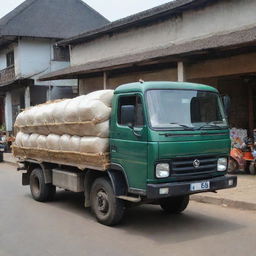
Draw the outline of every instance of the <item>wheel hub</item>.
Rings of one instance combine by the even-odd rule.
[[[97,194],[97,206],[99,211],[103,213],[107,213],[107,212],[109,208],[108,198],[106,193],[104,192],[106,191],[99,191]]]

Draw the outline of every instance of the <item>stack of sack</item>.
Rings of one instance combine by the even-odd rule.
[[[245,139],[248,137],[248,134],[246,129],[240,129],[233,127],[230,131],[230,135],[232,148],[238,148],[242,149],[242,148],[244,144]]]
[[[50,102],[30,108],[20,113],[16,119],[15,126],[18,132],[13,148],[14,155],[18,157],[38,159],[47,161],[58,162],[72,162],[72,165],[79,162],[79,166],[88,166],[88,164],[94,165],[104,158],[103,163],[107,162],[106,157],[109,151],[109,122],[111,110],[113,94],[114,90],[98,91],[72,99],[60,100],[54,102]]]

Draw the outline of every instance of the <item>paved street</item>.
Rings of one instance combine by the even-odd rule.
[[[106,227],[98,224],[90,214],[90,211],[83,208],[83,200],[82,196],[66,192],[59,191],[55,202],[44,204],[35,202],[31,198],[28,187],[21,187],[21,175],[15,171],[15,167],[7,164],[0,164],[0,256],[41,256],[52,255],[56,256],[75,255],[101,256],[166,255],[192,255],[215,255],[219,253],[223,255],[255,255],[256,221],[256,213],[234,209],[228,209],[223,207],[192,202],[186,212],[179,216],[168,216],[162,213],[158,206],[146,206],[130,209],[127,213],[124,221],[120,226],[113,228]]]

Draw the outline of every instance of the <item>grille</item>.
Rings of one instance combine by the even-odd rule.
[[[173,159],[171,163],[172,171],[174,175],[180,175],[184,176],[189,175],[194,175],[209,174],[215,172],[216,172],[217,166],[217,156],[198,156],[190,157],[192,156],[188,157],[181,157]],[[200,161],[199,162],[199,166],[197,167],[194,166],[194,161],[196,160]]]

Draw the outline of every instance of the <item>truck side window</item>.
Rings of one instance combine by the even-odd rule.
[[[118,120],[118,124],[127,126],[130,123],[134,125],[136,127],[140,127],[144,125],[143,105],[142,104],[141,97],[139,96],[128,96],[126,97],[120,97],[119,101]]]

